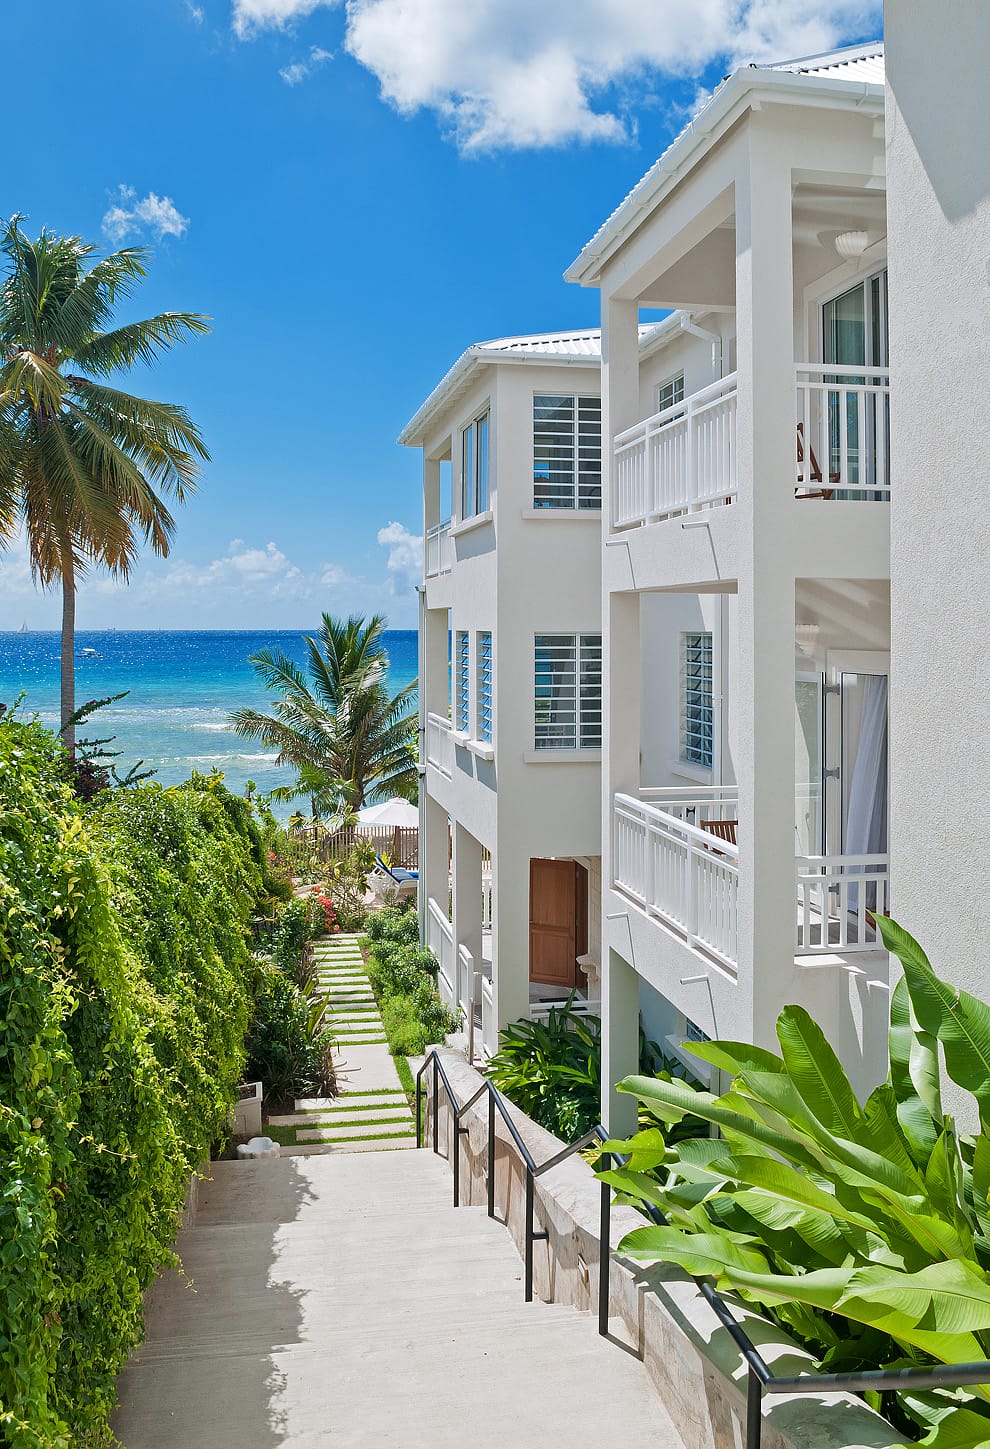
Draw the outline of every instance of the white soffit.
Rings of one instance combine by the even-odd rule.
[[[746,92],[770,83],[769,76],[798,79],[796,87],[789,81],[790,98],[799,103],[802,78],[838,84],[840,95],[843,86],[849,86],[849,99],[854,102],[873,86],[881,99],[885,76],[883,43],[879,41],[761,67],[753,64],[733,71],[716,88],[687,125],[613,211],[563,275],[566,281],[595,287],[603,264],[632,231],[638,218],[651,209],[663,188],[705,149],[718,128]]]

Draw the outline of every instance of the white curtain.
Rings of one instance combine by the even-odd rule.
[[[888,681],[884,675],[865,675],[863,679],[861,723],[856,755],[849,792],[843,853],[852,855],[881,854],[887,850],[887,725]]]

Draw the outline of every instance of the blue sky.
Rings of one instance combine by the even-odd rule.
[[[94,575],[79,592],[79,627],[291,627],[311,625],[321,611],[384,610],[396,627],[414,625],[420,523],[419,458],[393,442],[402,425],[466,345],[493,336],[598,324],[597,294],[563,284],[562,270],[726,70],[745,59],[781,59],[876,35],[880,6],[865,0],[354,0],[45,0],[42,36],[35,6],[10,7],[4,17],[5,73],[21,78],[10,92],[0,214],[25,213],[27,229],[78,233],[104,246],[141,241],[153,248],[151,273],[131,311],[195,310],[213,317],[213,333],[134,377],[135,390],[186,404],[213,453],[197,495],[182,511],[170,561],[142,560],[127,590]],[[58,600],[32,590],[22,548],[0,556],[0,628],[58,626]]]

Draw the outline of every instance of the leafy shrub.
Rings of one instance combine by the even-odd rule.
[[[368,878],[375,865],[375,848],[370,842],[358,840],[341,858],[329,861],[323,872],[324,892],[333,902],[336,921],[342,931],[351,932],[363,929],[370,915],[364,900],[368,890]]]
[[[573,1141],[587,1132],[599,1121],[601,1109],[601,1020],[597,1016],[573,1010],[574,993],[563,1007],[550,1007],[546,1021],[523,1019],[507,1026],[500,1035],[500,1049],[489,1061],[488,1074],[496,1086],[534,1121],[565,1141]],[[661,1074],[669,1080],[674,1074],[685,1075],[684,1069],[666,1058],[640,1031],[640,1069]],[[685,1129],[695,1136],[704,1126],[695,1120]]]
[[[460,1016],[445,1006],[437,988],[438,963],[434,953],[418,944],[418,918],[413,912],[388,907],[369,916],[368,933],[362,944],[369,949],[368,973],[380,1005],[384,1027],[393,1056],[419,1055],[431,1044],[440,1043],[459,1026]]]
[[[332,1055],[333,1033],[321,1024],[325,1005],[323,997],[306,997],[283,971],[274,966],[261,964],[258,969],[253,1000],[253,1018],[247,1037],[248,1077],[263,1082],[266,1104],[288,1102],[297,1097],[334,1095],[336,1090]]]
[[[396,906],[388,906],[380,910],[369,914],[365,928],[367,937],[372,946],[385,945],[416,945],[419,941],[419,926],[417,914],[412,909],[402,909]]]
[[[266,872],[256,827],[218,780],[200,777],[175,790],[153,785],[103,793],[87,808],[74,799],[64,781],[65,755],[56,739],[38,724],[0,719],[0,1115],[0,1442],[14,1449],[101,1442],[115,1394],[115,1374],[142,1332],[142,1294],[159,1268],[172,1262],[171,1245],[186,1185],[229,1113],[242,1067],[251,964],[246,942],[247,923],[265,891]]]
[[[632,1078],[623,1084],[660,1123],[675,1122],[688,1110],[720,1128],[721,1138],[670,1147],[656,1129],[634,1137],[635,1168],[603,1175],[616,1187],[640,1196],[649,1171],[669,1225],[635,1230],[620,1245],[629,1256],[670,1261],[742,1294],[802,1340],[826,1371],[964,1363],[990,1357],[990,1007],[937,978],[919,945],[897,924],[882,917],[877,920],[886,946],[899,957],[905,971],[891,998],[889,1078],[861,1105],[821,1030],[803,1009],[788,1005],[777,1020],[780,1054],[732,1041],[690,1044],[694,1054],[734,1075],[730,1090],[717,1098],[682,1084]],[[990,1441],[990,1387],[972,1391],[903,1392],[871,1398],[908,1436],[957,1449]],[[941,1068],[974,1098],[981,1130],[975,1138],[963,1136],[941,1107]]]

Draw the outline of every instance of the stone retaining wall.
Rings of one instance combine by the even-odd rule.
[[[746,1368],[736,1347],[688,1275],[674,1267],[645,1268],[615,1254],[615,1246],[626,1232],[644,1222],[632,1208],[612,1208],[612,1264],[610,1276],[610,1317],[621,1318],[682,1437],[686,1449],[744,1449]],[[535,1227],[550,1234],[534,1248],[534,1292],[543,1299],[597,1312],[598,1287],[600,1188],[589,1165],[576,1156],[535,1181]],[[853,1395],[822,1394],[765,1397],[763,1443],[767,1449],[881,1449],[899,1442],[890,1426]],[[525,1237],[525,1169],[501,1118],[496,1127],[495,1199],[497,1216],[505,1222],[522,1257]],[[469,1129],[460,1139],[460,1200],[463,1205],[487,1204],[488,1110],[485,1097],[461,1121]],[[772,1369],[783,1375],[811,1371],[811,1359],[780,1331],[739,1304],[736,1314]],[[560,1150],[562,1143],[515,1108],[510,1108],[512,1120],[536,1163],[542,1163]],[[446,1050],[440,1056],[458,1102],[469,1100],[483,1080],[457,1052]],[[441,1084],[438,1135],[439,1150],[450,1161],[451,1117]],[[426,1077],[425,1140],[432,1147],[432,1071]]]

